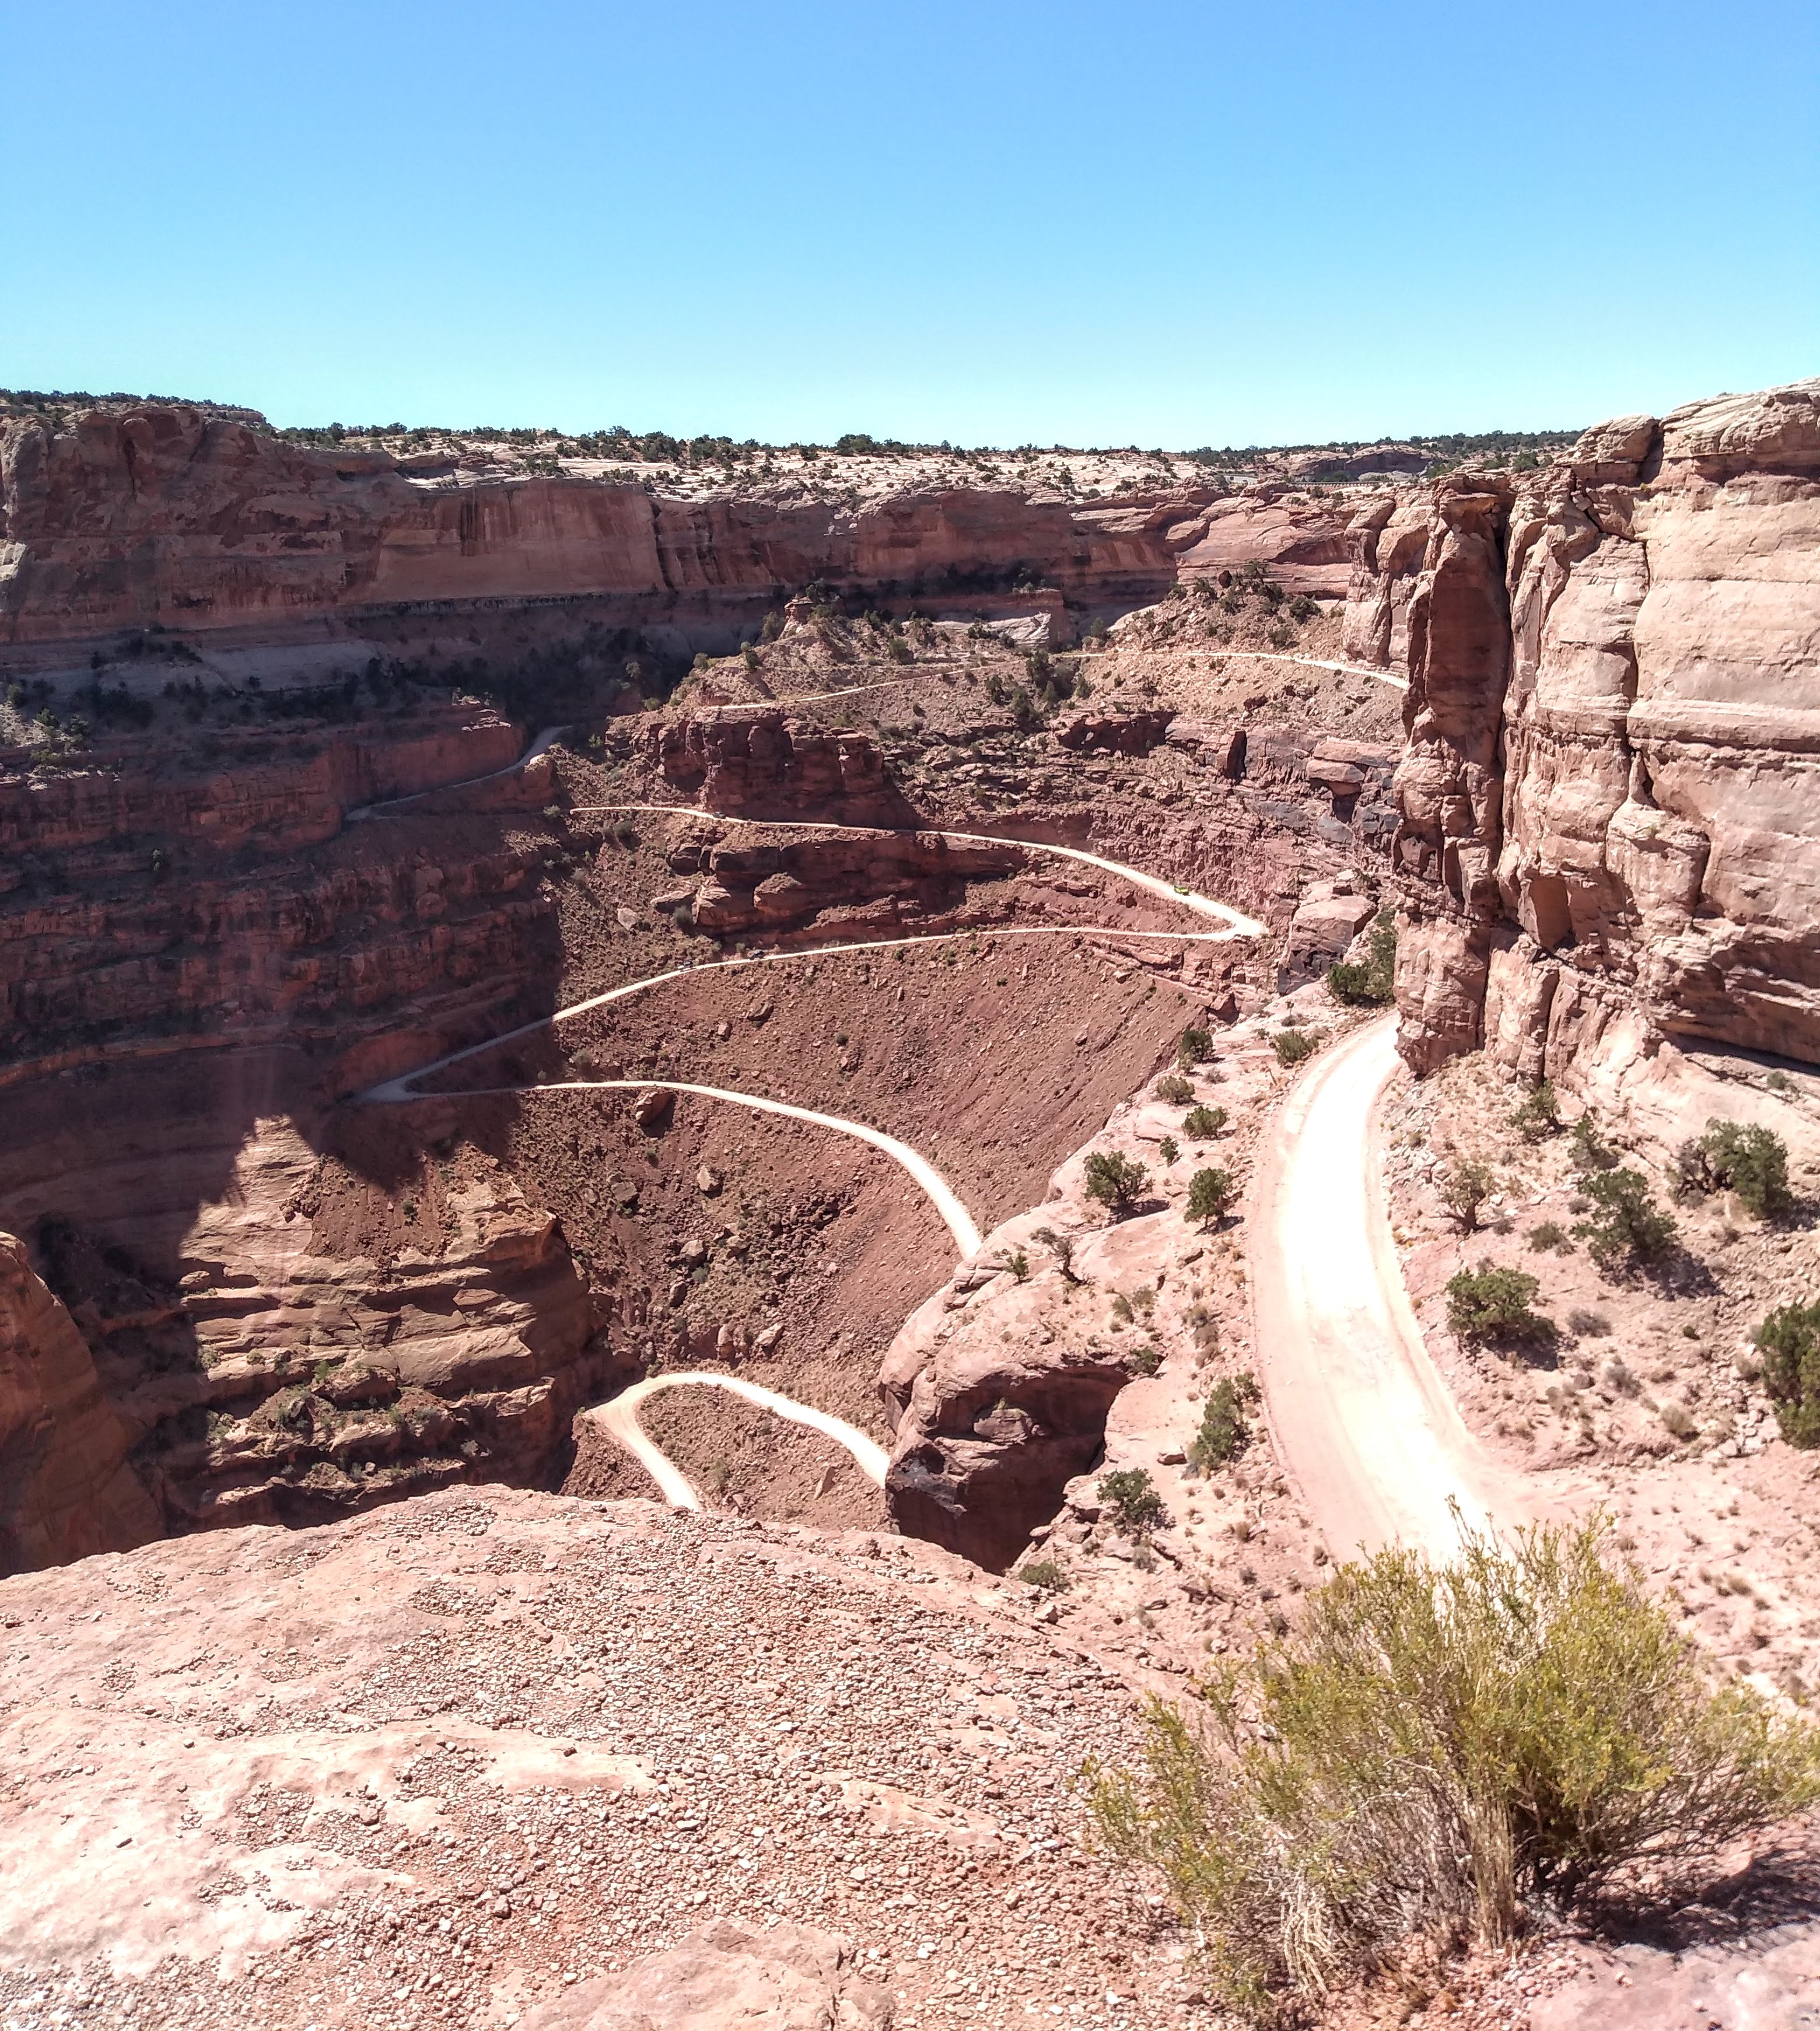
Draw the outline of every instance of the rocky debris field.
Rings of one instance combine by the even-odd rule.
[[[1129,1701],[1117,1681],[1029,1617],[1028,1595],[924,1546],[860,1533],[827,1540],[774,1526],[493,1489],[451,1491],[317,1531],[242,1530],[166,1543],[0,1583],[6,1640],[0,1673],[0,2018],[30,2031],[76,2009],[93,2025],[509,2024],[572,1983],[628,1970],[717,1917],[763,1929],[785,1921],[837,1933],[900,2026],[1054,2019],[1083,2025],[1174,2022],[1195,1992],[1171,1926],[1087,1852],[1074,1783],[1084,1757],[1127,1753]]]

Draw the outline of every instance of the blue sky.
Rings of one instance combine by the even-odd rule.
[[[1194,445],[1566,425],[1820,371],[1820,8],[1799,4],[960,4],[586,5],[393,0],[19,5],[6,7],[8,285],[0,326],[0,386],[187,393],[259,406],[280,423],[380,421],[612,425],[822,442],[848,429],[916,439]]]

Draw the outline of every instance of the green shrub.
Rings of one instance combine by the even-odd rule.
[[[1552,1321],[1531,1308],[1540,1288],[1537,1277],[1515,1269],[1494,1267],[1482,1262],[1476,1270],[1456,1273],[1446,1286],[1449,1325],[1461,1338],[1475,1342],[1487,1340],[1553,1341],[1558,1331]]]
[[[1165,1135],[1160,1139],[1158,1146],[1159,1159],[1165,1165],[1173,1165],[1180,1157],[1180,1147],[1173,1137]]]
[[[1710,1118],[1699,1142],[1684,1146],[1678,1157],[1683,1178],[1703,1190],[1731,1189],[1754,1216],[1762,1220],[1786,1213],[1792,1202],[1788,1183],[1786,1144],[1772,1131],[1758,1125],[1743,1125]]]
[[[1528,1247],[1534,1251],[1567,1254],[1573,1253],[1573,1244],[1567,1232],[1557,1221],[1548,1220],[1538,1224],[1529,1231],[1527,1237]]]
[[[1560,1127],[1556,1094],[1551,1081],[1545,1079],[1535,1086],[1510,1116],[1511,1126],[1528,1142],[1541,1142],[1558,1132]]]
[[[1244,1412],[1259,1400],[1259,1390],[1249,1373],[1220,1381],[1210,1392],[1204,1406],[1200,1425],[1188,1449],[1188,1462],[1194,1473],[1204,1476],[1236,1458],[1249,1442],[1251,1432]]]
[[[1183,1033],[1177,1046],[1177,1063],[1184,1070],[1208,1060],[1213,1053],[1213,1038],[1211,1031],[1205,1027],[1189,1027]]]
[[[1467,1232],[1476,1230],[1480,1210],[1495,1188],[1496,1180],[1488,1166],[1475,1161],[1460,1161],[1450,1166],[1440,1186],[1440,1196],[1445,1206]]]
[[[1396,936],[1392,912],[1381,911],[1374,922],[1369,940],[1369,958],[1365,963],[1337,963],[1328,969],[1326,984],[1334,999],[1348,1006],[1384,1005],[1394,999]]]
[[[1147,1470],[1117,1470],[1103,1475],[1098,1484],[1100,1501],[1113,1511],[1115,1525],[1123,1534],[1136,1536],[1159,1526],[1166,1519],[1163,1502]]]
[[[1144,1378],[1152,1377],[1159,1372],[1162,1360],[1162,1353],[1153,1345],[1147,1344],[1134,1350],[1129,1358],[1129,1367],[1134,1375]]]
[[[1588,1174],[1616,1168],[1619,1161],[1617,1154],[1601,1140],[1590,1113],[1584,1113],[1573,1124],[1570,1160],[1575,1170],[1583,1179]]]
[[[1612,1272],[1632,1261],[1656,1261],[1667,1252],[1678,1229],[1672,1215],[1657,1206],[1643,1175],[1631,1168],[1590,1172],[1581,1178],[1581,1191],[1592,1207],[1588,1218],[1575,1224],[1573,1235],[1587,1241],[1590,1254],[1602,1269]]]
[[[1151,1183],[1149,1172],[1134,1159],[1118,1152],[1094,1152],[1087,1157],[1084,1166],[1087,1196],[1109,1206],[1115,1219],[1126,1217]]]
[[[1152,1090],[1158,1099],[1172,1105],[1186,1105],[1194,1101],[1196,1091],[1192,1081],[1179,1074],[1173,1072],[1158,1078]]]
[[[1625,1870],[1632,1899],[1663,1906],[1683,1897],[1739,1835],[1773,1824],[1820,1796],[1820,1751],[1814,1731],[1742,1686],[1717,1692],[1670,1610],[1647,1597],[1635,1570],[1609,1561],[1606,1526],[1535,1527],[1511,1542],[1470,1533],[1447,1564],[1401,1548],[1344,1567],[1307,1598],[1298,1626],[1205,1683],[1198,1712],[1149,1701],[1139,1772],[1088,1767],[1090,1810],[1116,1857],[1161,1870],[1190,1932],[1199,1934],[1221,2000],[1256,2021],[1286,2017],[1423,1938],[1442,1951],[1509,1940],[1538,1906],[1595,1895]]]
[[[1212,1167],[1196,1170],[1191,1181],[1186,1211],[1187,1220],[1202,1224],[1222,1219],[1236,1197],[1236,1183],[1229,1172],[1223,1168]]]
[[[1789,1444],[1803,1448],[1820,1448],[1820,1302],[1782,1306],[1770,1313],[1756,1330],[1755,1343],[1762,1358],[1763,1384],[1774,1405],[1781,1434]]]
[[[1229,1117],[1224,1107],[1198,1105],[1185,1115],[1181,1125],[1184,1133],[1192,1139],[1198,1141],[1214,1139],[1225,1126]]]
[[[1273,1040],[1275,1053],[1279,1064],[1285,1067],[1292,1066],[1303,1060],[1317,1049],[1320,1039],[1318,1035],[1289,1028],[1279,1033]]]
[[[1032,1587],[1050,1593],[1067,1591],[1072,1583],[1065,1569],[1054,1558],[1044,1558],[1027,1562],[1018,1570],[1015,1576]]]

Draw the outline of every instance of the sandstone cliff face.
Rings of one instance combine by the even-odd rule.
[[[1078,603],[1155,596],[1186,560],[1197,571],[1260,554],[1282,562],[1293,588],[1337,591],[1344,570],[1344,535],[1336,517],[1303,520],[1283,509],[1221,501],[1203,488],[1074,505],[1057,494],[982,486],[907,493],[860,505],[773,494],[667,501],[637,486],[567,476],[479,481],[413,477],[386,453],[326,453],[289,445],[245,423],[185,406],[148,404],[132,412],[88,412],[60,430],[35,417],[0,422],[0,639],[19,644],[79,639],[153,623],[186,630],[274,628],[389,603],[606,596],[641,614],[679,601],[691,609],[754,608],[815,579],[852,590],[953,594],[1040,579]]]
[[[32,1270],[23,1242],[0,1232],[0,1576],[106,1551],[127,1550],[162,1533],[159,1509],[127,1462],[132,1434],[103,1395],[88,1346],[67,1310]]]
[[[1397,982],[1404,1053],[1419,1071],[1482,1042],[1522,1074],[1586,1075],[1606,1048],[1641,1068],[1662,1043],[1820,1060],[1820,841],[1814,825],[1820,748],[1820,382],[1692,404],[1665,418],[1630,417],[1587,432],[1567,463],[1531,489],[1439,487],[1400,512],[1359,518],[1348,638],[1356,652],[1389,661],[1405,639],[1410,681],[1394,853],[1406,913]]]
[[[559,1478],[573,1412],[611,1379],[604,1324],[558,1225],[491,1160],[464,1146],[412,1171],[403,1232],[382,1238],[397,1217],[373,1187],[318,1152],[288,1118],[259,1118],[235,1148],[217,1147],[207,1198],[195,1204],[202,1151],[176,1150],[166,1179],[145,1122],[122,1131],[85,1173],[7,1196],[54,1207],[38,1230],[47,1273],[68,1306],[31,1271],[22,1243],[0,1242],[0,1528],[11,1567],[32,1567],[177,1532],[233,1523],[311,1521],[456,1481]]]

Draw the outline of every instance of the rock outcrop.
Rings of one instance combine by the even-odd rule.
[[[888,777],[877,741],[860,730],[828,731],[778,709],[714,710],[666,721],[651,730],[651,755],[667,781],[695,796],[704,809],[731,816],[785,818],[815,813],[844,824],[891,824],[910,822],[912,814]]]
[[[1397,971],[1402,1050],[1418,1071],[1483,1042],[1514,1071],[1635,1082],[1665,1048],[1820,1060],[1820,853],[1812,822],[1820,696],[1820,381],[1696,404],[1661,419],[1629,417],[1587,432],[1565,464],[1530,483],[1441,482],[1418,501],[1359,517],[1348,635],[1352,653],[1408,662],[1408,751],[1398,773],[1395,863],[1404,911]]]
[[[781,844],[751,844],[751,835],[696,848],[696,863],[708,876],[699,885],[663,899],[678,907],[684,897],[696,927],[715,935],[756,928],[782,930],[808,925],[822,934],[925,922],[964,903],[968,881],[1013,875],[1024,868],[1027,857],[1020,847],[962,842],[933,832],[881,832],[871,836],[810,836]],[[687,857],[681,851],[669,855],[673,867]]]
[[[619,602],[627,619],[759,614],[784,593],[818,580],[837,591],[931,598],[1046,584],[1076,606],[1153,598],[1186,566],[1198,572],[1261,554],[1281,564],[1290,588],[1340,591],[1345,565],[1341,524],[1268,503],[1221,501],[1215,489],[1195,487],[1081,503],[1031,488],[944,486],[886,496],[856,509],[794,490],[673,500],[632,484],[576,475],[479,476],[446,462],[426,472],[384,452],[307,449],[277,438],[254,420],[182,404],[147,404],[82,412],[62,425],[39,415],[0,419],[0,639],[18,644],[80,639],[154,624],[192,631],[296,627],[402,603],[592,598]]]
[[[471,1481],[554,1481],[567,1466],[573,1413],[614,1379],[604,1325],[556,1221],[482,1153],[461,1147],[420,1171],[405,1230],[389,1247],[379,1232],[398,1215],[371,1184],[312,1150],[292,1120],[258,1120],[203,1202],[183,1214],[188,1165],[179,1152],[166,1193],[129,1157],[114,1176],[97,1161],[83,1193],[58,1179],[39,1203],[80,1202],[88,1220],[47,1216],[39,1233],[46,1273],[68,1306],[31,1272],[21,1243],[0,1255],[6,1325],[0,1339],[0,1409],[11,1565],[36,1566],[166,1534],[237,1523],[315,1521],[451,1483]],[[151,1267],[110,1235],[124,1232],[147,1248],[177,1218],[184,1228],[163,1262]]]
[[[0,1232],[0,1576],[104,1552],[127,1550],[162,1533],[160,1511],[127,1461],[132,1435],[103,1393],[89,1347],[67,1310],[32,1269],[23,1242]]]

